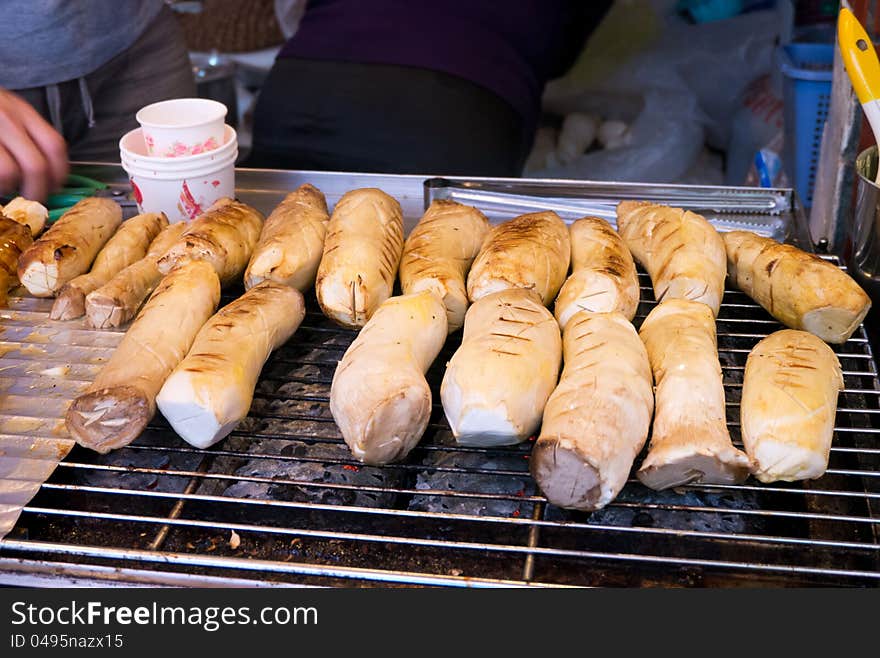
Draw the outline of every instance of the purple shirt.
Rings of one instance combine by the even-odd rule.
[[[282,49],[278,57],[360,62],[418,67],[454,75],[490,90],[513,106],[529,126],[536,124],[544,83],[566,71],[582,47],[586,36],[604,14],[611,2],[572,0],[310,0],[298,30]]]

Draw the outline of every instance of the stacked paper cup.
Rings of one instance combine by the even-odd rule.
[[[139,212],[165,212],[170,222],[187,221],[195,218],[221,197],[235,195],[235,164],[238,154],[236,131],[225,123],[226,106],[215,101],[194,98],[169,100],[146,106],[136,114],[141,127],[127,133],[120,141],[121,163],[130,180]]]

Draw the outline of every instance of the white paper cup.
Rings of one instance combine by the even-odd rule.
[[[214,161],[211,167],[189,172],[159,172],[143,169],[129,163],[123,162],[123,166],[129,177],[139,212],[164,212],[170,222],[189,221],[195,218],[210,207],[215,201],[223,197],[235,197],[235,150],[227,162],[221,161]]]
[[[141,108],[136,115],[136,119],[143,129],[147,155],[166,158],[176,158],[199,155],[218,148],[223,144],[224,126],[227,109],[224,104],[209,99],[193,98],[185,98],[157,102]]]
[[[227,125],[227,140],[219,149],[203,154],[181,158],[162,158],[143,155],[146,150],[141,129],[133,130],[120,140],[120,153],[122,165],[129,177],[139,212],[165,212],[170,222],[187,221],[194,219],[218,199],[225,196],[233,197],[235,193],[235,163],[238,153],[235,131]]]

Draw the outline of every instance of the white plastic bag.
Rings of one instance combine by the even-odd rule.
[[[620,119],[631,124],[629,145],[615,150],[588,152],[567,166],[550,166],[531,175],[626,181],[671,182],[679,180],[695,166],[705,142],[717,148],[727,148],[733,117],[743,90],[753,79],[771,70],[775,38],[779,27],[776,10],[754,12],[723,21],[693,25],[676,17],[662,0],[621,0],[616,3],[568,75],[548,85],[544,97],[544,111],[561,116],[574,112],[598,113],[605,118]]]
[[[678,180],[690,169],[702,150],[704,141],[703,123],[693,95],[675,91],[653,90],[645,93],[642,107],[629,127],[629,143],[618,148],[592,151],[585,154],[568,165],[556,165],[534,172],[534,176],[604,180],[652,182],[666,182]]]
[[[770,72],[773,66],[776,43],[780,28],[779,18],[775,9],[749,13],[726,20],[691,26],[678,26],[670,30],[670,39],[660,56],[669,60],[696,95],[701,108],[707,116],[707,142],[715,148],[727,148],[732,120],[745,90],[757,78]]]
[[[727,167],[725,182],[730,185],[743,185],[747,174],[753,166],[756,153],[783,132],[784,106],[782,94],[773,87],[770,76],[765,75],[754,81],[746,90],[732,119],[727,155]]]

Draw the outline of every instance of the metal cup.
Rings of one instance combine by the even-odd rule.
[[[859,154],[856,160],[857,188],[853,221],[850,232],[850,244],[845,257],[850,273],[868,293],[873,300],[880,300],[880,187],[875,183],[878,167],[878,146],[872,146]]]

